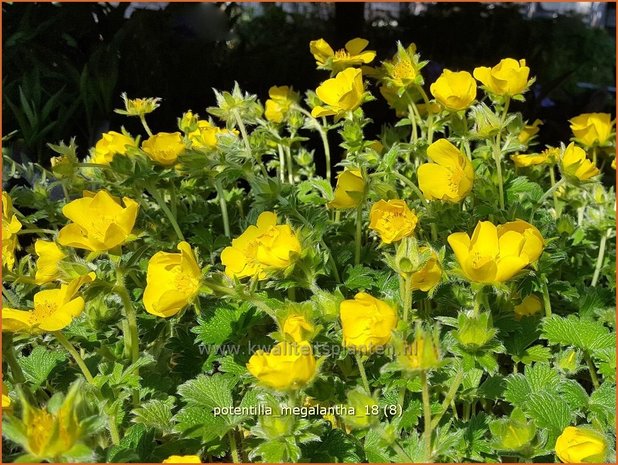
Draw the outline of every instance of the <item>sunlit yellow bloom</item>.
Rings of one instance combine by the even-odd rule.
[[[515,154],[510,156],[516,166],[520,168],[533,166],[550,163],[549,158],[549,153],[546,149],[544,152],[533,154]]]
[[[560,166],[562,174],[568,179],[572,181],[587,181],[601,173],[599,170],[586,156],[586,152],[582,148],[577,146],[572,142],[565,150],[560,160]]]
[[[164,166],[170,166],[176,164],[178,157],[186,150],[180,132],[171,133],[161,132],[150,137],[142,143],[142,150],[155,162]]]
[[[144,304],[146,311],[154,315],[166,318],[175,315],[192,302],[197,295],[200,285],[201,271],[198,265],[194,254],[189,244],[183,241],[178,244],[177,248],[181,253],[158,252],[149,260],[147,272],[147,284],[143,296]]]
[[[453,233],[448,237],[448,241],[466,278],[473,282],[486,283],[504,282],[510,279],[540,256],[544,246],[543,238],[535,227],[523,221],[519,220],[497,227],[489,221],[482,221],[478,223],[471,238],[464,232]]]
[[[476,97],[477,89],[476,82],[470,73],[465,71],[455,72],[445,69],[441,75],[430,87],[430,92],[442,106],[451,111],[457,111],[466,109],[473,103]]]
[[[611,163],[611,167],[615,170],[616,170],[616,158],[614,158]]]
[[[405,369],[412,371],[427,371],[436,368],[440,365],[441,358],[438,334],[432,334],[417,325],[414,339],[410,345],[405,347],[404,352],[399,357],[399,361]]]
[[[567,426],[557,440],[555,446],[555,450],[556,454],[561,461],[565,463],[603,463],[607,460],[608,446],[607,440],[603,434],[590,428],[577,427]]]
[[[530,69],[526,65],[525,59],[516,60],[512,58],[505,58],[492,68],[486,67],[478,67],[474,69],[473,75],[478,80],[486,87],[488,91],[496,95],[513,97],[526,91],[528,86],[528,80]]]
[[[614,122],[611,121],[611,115],[606,113],[586,113],[577,116],[569,120],[571,129],[577,141],[586,146],[590,147],[596,144],[603,145],[608,141],[611,135]]]
[[[516,319],[520,319],[525,316],[531,316],[541,312],[543,309],[543,304],[541,300],[538,296],[534,295],[529,295],[524,298],[520,304],[515,305],[514,310]]]
[[[348,169],[340,173],[337,178],[337,184],[334,193],[334,199],[327,204],[329,208],[343,209],[356,208],[360,204],[363,199],[365,190],[365,180],[363,179],[361,170],[355,169]]]
[[[225,134],[236,135],[238,131],[234,130],[230,130],[216,126],[205,120],[199,120],[197,123],[197,129],[194,131],[188,134],[191,144],[193,148],[206,148],[213,149],[217,147],[218,137]]]
[[[18,245],[17,234],[21,229],[22,225],[13,212],[11,197],[6,192],[2,192],[2,264],[10,270],[14,268],[15,258],[14,252]]]
[[[345,48],[335,52],[329,44],[323,39],[314,40],[310,42],[310,50],[316,61],[319,69],[330,69],[334,74],[347,68],[371,63],[374,59],[376,55],[376,51],[364,50],[370,42],[361,38],[356,38],[349,41],[345,44]]]
[[[364,352],[370,352],[378,347],[383,346],[390,341],[392,331],[395,327],[397,322],[397,313],[389,304],[366,293],[356,293],[355,299],[342,301],[340,307],[340,316],[343,332],[343,346]]]
[[[37,263],[37,268],[35,276],[35,282],[39,285],[56,280],[59,276],[59,272],[58,263],[67,256],[60,249],[55,242],[45,241],[41,239],[37,239],[35,243],[35,251],[38,256]]]
[[[12,401],[11,400],[8,389],[4,382],[2,382],[2,407],[3,411],[6,411],[11,408]]]
[[[296,315],[292,314],[287,317],[283,323],[282,328],[283,333],[290,336],[292,340],[299,343],[310,339],[316,329],[311,322],[306,319],[303,315]]]
[[[248,371],[264,385],[280,391],[295,390],[307,385],[314,377],[316,373],[316,360],[309,342],[305,341],[297,343],[282,342],[273,347],[269,353],[259,350],[252,356],[247,364]]]
[[[96,143],[93,156],[91,161],[96,164],[109,165],[112,161],[115,155],[126,155],[128,147],[135,147],[135,141],[130,137],[120,133],[112,131],[103,134],[101,139]]]
[[[311,111],[312,116],[318,117],[334,115],[338,119],[348,112],[354,110],[360,106],[363,100],[364,91],[364,87],[361,70],[350,68],[340,72],[333,78],[329,79],[324,82],[316,89],[316,94],[326,106],[317,106]]]
[[[370,223],[369,227],[380,235],[381,240],[386,244],[390,244],[410,235],[414,232],[418,219],[415,212],[411,211],[405,201],[397,199],[385,201],[381,200],[373,204],[370,214]]]
[[[120,201],[112,196],[106,191],[102,190],[96,193],[85,191],[83,198],[75,200],[64,206],[62,212],[69,220],[74,221],[61,229],[58,236],[58,241],[60,245],[84,249],[92,251],[107,251],[124,243],[130,235],[136,220],[139,206],[136,202],[127,197],[123,198],[124,207],[120,206]]]
[[[472,165],[465,155],[446,139],[439,139],[427,148],[428,158],[434,163],[427,163],[420,166],[417,171],[419,187],[428,200],[441,200],[456,203],[464,199],[472,189],[474,178],[474,170]]]
[[[270,100],[269,98],[265,104],[265,114],[266,119],[275,123],[279,123],[283,122],[289,112],[292,105],[298,102],[299,98],[298,93],[294,92],[292,88],[287,86],[274,86],[269,89]]]
[[[138,116],[142,117],[147,114],[152,112],[159,107],[160,98],[144,98],[128,99],[127,94],[123,93],[121,95],[126,109],[115,109],[114,111],[119,114],[130,116]]]
[[[187,464],[185,463],[201,463],[201,458],[196,455],[182,455],[184,456],[177,455],[173,455],[162,461],[162,463]]]
[[[442,274],[442,269],[437,254],[431,249],[431,256],[423,267],[418,271],[413,273],[411,277],[411,286],[413,290],[419,290],[427,292],[434,288],[440,281]],[[419,252],[429,249],[426,247],[421,247]]]
[[[520,132],[518,136],[518,141],[523,144],[527,144],[540,130],[539,126],[543,124],[543,123],[540,119],[536,119],[531,125],[525,125]]]
[[[43,290],[34,295],[34,310],[23,311],[5,307],[2,311],[2,331],[17,332],[26,332],[34,334],[45,332],[59,331],[69,325],[75,317],[79,316],[84,309],[85,301],[81,296],[75,296],[81,286],[92,281],[96,278],[96,274],[92,272],[87,275],[79,277],[66,284],[62,284],[60,289]]]
[[[245,230],[242,235],[232,241],[232,245],[224,249],[221,255],[221,260],[225,268],[227,276],[240,278],[251,276],[257,276],[260,280],[266,278],[269,271],[284,269],[293,264],[301,249],[300,243],[294,232],[288,224],[277,225],[277,218],[274,212],[262,212],[258,218],[256,226],[252,225]]]

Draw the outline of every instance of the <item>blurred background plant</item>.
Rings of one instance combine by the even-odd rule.
[[[527,100],[516,108],[526,116],[545,120],[539,142],[548,143],[569,139],[568,118],[583,112],[613,111],[615,99],[615,45],[610,27],[591,27],[590,15],[540,13],[528,4],[476,3],[401,4],[339,3],[322,4],[162,3],[158,4],[100,3],[3,3],[3,135],[12,134],[5,145],[14,159],[48,164],[54,153],[46,144],[75,136],[79,147],[90,147],[108,129],[124,123],[130,132],[137,132],[139,121],[126,121],[111,111],[119,105],[122,91],[132,97],[161,96],[165,104],[152,118],[151,125],[155,131],[167,126],[189,108],[197,112],[214,103],[212,88],[230,89],[236,79],[242,88],[263,98],[271,85],[291,85],[298,90],[308,88],[321,78],[307,49],[308,41],[322,37],[337,47],[356,34],[367,38],[379,56],[391,56],[395,41],[414,42],[432,61],[427,69],[427,81],[432,83],[444,67],[470,70],[475,66],[494,63],[504,56],[525,57],[538,80]],[[395,119],[382,99],[369,104],[377,122],[366,130],[378,133],[382,124]],[[607,10],[604,16],[611,17],[616,10]]]

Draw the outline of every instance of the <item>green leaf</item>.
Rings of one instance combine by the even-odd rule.
[[[549,429],[551,436],[557,437],[562,431],[567,426],[573,421],[573,412],[566,400],[547,392],[535,392],[530,395],[527,400],[523,409],[535,422],[538,427]],[[554,442],[550,440],[549,443]]]
[[[506,389],[504,395],[505,400],[512,404],[523,409],[529,397],[533,393],[548,392],[553,393],[557,392],[557,388],[560,381],[559,375],[549,365],[538,363],[525,368],[525,374],[517,374],[509,376],[506,381]]]
[[[233,401],[231,391],[237,381],[233,378],[222,375],[213,375],[213,376],[200,375],[196,379],[190,380],[179,386],[178,392],[189,405],[209,408],[218,407],[229,407],[233,406]]]
[[[108,450],[107,462],[125,463],[130,462],[148,462],[153,450],[154,436],[154,431],[141,424],[136,424],[128,428],[124,433],[119,445],[113,446]]]
[[[137,409],[133,410],[134,417],[133,420],[136,423],[140,423],[159,430],[165,433],[170,433],[173,427],[172,418],[172,409],[174,405],[175,398],[171,396],[164,401],[157,399],[150,400]]]
[[[348,435],[340,429],[332,429],[322,437],[322,442],[314,446],[304,446],[311,447],[308,458],[312,462],[330,463],[335,462],[359,462],[363,460],[362,452],[357,443],[356,439]]]
[[[216,308],[211,318],[198,320],[199,325],[191,330],[196,334],[199,341],[206,345],[219,345],[227,341],[232,335],[237,334],[239,330],[240,322],[244,315],[248,311],[248,307],[244,306],[238,307],[230,305],[223,305]]]
[[[588,417],[590,421],[596,421],[602,424],[606,429],[615,431],[616,401],[616,384],[609,382],[605,382],[590,395],[589,408],[589,415]]]
[[[588,395],[583,387],[575,380],[568,379],[561,382],[559,389],[561,397],[567,402],[573,411],[582,409],[588,405],[589,400]]]
[[[581,320],[577,317],[572,315],[566,318],[554,315],[543,322],[542,333],[542,337],[546,339],[552,344],[556,344],[576,347],[586,351],[615,347],[615,334],[610,333],[609,329],[597,322],[586,320]]]
[[[67,357],[64,351],[47,350],[44,346],[36,346],[28,356],[24,357],[19,357],[18,362],[22,369],[27,380],[32,383],[36,389],[47,380],[53,369],[66,360]]]
[[[355,265],[357,266],[349,267],[346,271],[346,276],[344,284],[347,288],[351,290],[366,289],[372,286],[373,280],[373,270],[369,268],[365,267],[361,265]]]
[[[193,406],[188,406],[180,410],[180,411],[174,418],[175,423],[174,431],[181,434],[185,437],[192,438],[200,438],[204,442],[208,442],[217,438],[223,437],[232,426],[227,424],[224,418],[220,416],[216,417],[212,414],[212,409],[203,407]]]

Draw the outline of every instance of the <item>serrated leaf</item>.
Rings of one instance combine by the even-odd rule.
[[[224,418],[220,416],[216,417],[212,414],[212,410],[209,408],[194,406],[186,406],[173,418],[175,422],[174,431],[190,438],[200,438],[204,442],[208,442],[214,439],[223,437],[232,426],[227,424]]]
[[[36,388],[45,382],[54,368],[66,360],[67,356],[63,351],[49,350],[42,346],[36,346],[28,356],[23,357],[19,357],[18,362],[22,369],[27,380],[32,383]]]
[[[373,270],[370,269],[361,265],[355,265],[357,266],[349,267],[346,271],[346,276],[344,284],[347,288],[351,290],[366,289],[372,286],[373,280],[372,273],[373,275]]]
[[[207,319],[200,319],[197,326],[191,330],[197,335],[197,339],[206,345],[219,345],[225,342],[234,334],[239,330],[239,322],[248,309],[247,307],[235,307],[231,305],[223,305],[215,309],[213,315]]]
[[[590,395],[589,406],[589,420],[593,421],[594,420],[598,421],[608,429],[615,429],[616,403],[616,387],[615,383],[605,382]]]
[[[565,318],[557,315],[553,315],[543,321],[542,332],[542,337],[548,340],[550,343],[555,344],[577,347],[585,351],[615,347],[615,335],[611,333],[606,327],[599,323],[588,320],[582,320],[577,317],[572,315]]]
[[[566,400],[547,392],[533,392],[528,398],[523,409],[535,422],[538,427],[549,429],[551,435],[555,437],[559,435],[565,427],[572,423],[573,413]]]
[[[200,375],[195,379],[186,382],[178,387],[178,392],[189,405],[203,407],[211,409],[215,407],[228,407],[233,406],[233,402],[231,390],[236,383],[235,379],[221,375],[205,376],[207,375]]]
[[[588,395],[583,387],[575,380],[568,379],[561,382],[559,389],[561,397],[567,402],[573,411],[580,410],[588,405]]]
[[[159,430],[166,433],[171,432],[173,427],[172,418],[172,409],[174,405],[174,397],[169,396],[165,401],[157,399],[150,400],[138,408],[133,411],[134,417],[133,422],[142,424]]]
[[[560,377],[549,365],[541,363],[537,363],[526,367],[524,374],[515,374],[508,377],[506,381],[506,389],[504,395],[505,400],[518,407],[522,408],[531,394],[545,392],[556,393],[559,385]]]

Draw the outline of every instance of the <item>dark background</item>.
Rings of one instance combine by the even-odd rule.
[[[215,102],[212,88],[229,91],[237,80],[242,89],[256,94],[265,102],[270,85],[290,85],[301,91],[314,88],[329,75],[316,69],[308,41],[323,37],[337,50],[349,39],[360,35],[370,41],[369,49],[378,50],[377,61],[391,58],[399,39],[405,46],[415,41],[422,58],[432,60],[423,71],[427,85],[435,80],[443,68],[472,71],[475,66],[493,66],[503,57],[525,58],[537,80],[532,92],[526,93],[526,102],[515,107],[531,120],[538,117],[546,121],[541,132],[541,142],[555,144],[570,137],[567,119],[582,112],[596,111],[615,112],[615,43],[610,29],[589,27],[582,17],[566,15],[528,19],[521,12],[522,4],[456,3],[426,4],[426,11],[415,16],[403,8],[398,14],[365,20],[365,3],[308,4],[302,13],[290,13],[275,4],[262,4],[262,15],[252,14],[254,7],[235,3],[172,3],[158,11],[138,9],[125,19],[125,12],[132,4],[78,3],[65,4],[3,3],[3,136],[15,132],[4,144],[12,157],[47,164],[53,153],[45,144],[76,137],[83,157],[104,131],[125,126],[132,134],[141,132],[138,119],[113,114],[113,109],[122,107],[121,92],[127,92],[130,97],[163,97],[162,106],[148,118],[153,131],[173,131],[178,117],[189,108],[205,117],[205,108]],[[378,132],[382,123],[394,120],[394,112],[388,109],[376,88],[371,89],[378,100],[366,105],[367,114],[378,122],[368,127],[369,137]]]

